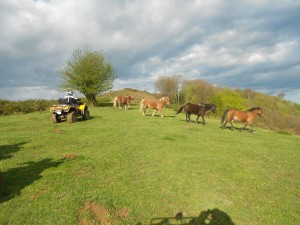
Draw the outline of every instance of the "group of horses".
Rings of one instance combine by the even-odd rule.
[[[169,97],[165,96],[157,100],[155,99],[142,99],[141,103],[140,104],[140,111],[144,114],[142,115],[146,116],[146,110],[147,108],[151,108],[154,109],[152,116],[155,116],[156,112],[159,110],[162,118],[164,117],[162,113],[162,108],[163,110],[164,105],[168,105],[170,104],[170,100]],[[133,96],[125,96],[127,97],[121,96],[116,96],[114,99],[114,107],[116,107],[118,103],[119,108],[122,109],[120,104],[124,104],[126,110],[130,107],[130,103],[132,99],[133,100],[136,98]]]
[[[230,128],[234,130],[233,121],[238,121],[243,123],[245,125],[240,129],[242,130],[246,129],[247,125],[251,126],[249,132],[253,132],[254,121],[256,116],[263,116],[263,111],[261,107],[255,107],[248,110],[244,111],[232,109],[226,110],[223,114],[221,120],[221,128],[226,128],[227,123],[230,123],[231,127]],[[206,124],[204,116],[206,112],[210,110],[214,113],[216,113],[216,104],[199,104],[187,103],[182,106],[177,110],[176,115],[180,113],[184,110],[186,115],[186,122],[191,122],[191,114],[198,115],[195,121],[198,125],[198,121],[201,115],[203,125],[207,125]],[[155,116],[156,112],[159,111],[162,118],[164,117],[162,111],[163,107],[170,104],[170,99],[166,96],[157,99],[147,99],[145,98],[141,100],[140,105],[140,110],[145,117],[147,108],[155,109],[154,110],[151,116]],[[114,107],[118,105],[121,110],[121,104],[124,104],[126,111],[130,106],[130,102],[136,98],[133,96],[125,96],[127,97],[119,96],[114,97]]]

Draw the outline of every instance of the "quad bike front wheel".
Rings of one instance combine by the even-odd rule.
[[[60,115],[53,113],[51,117],[52,123],[55,124],[59,122],[61,122],[61,118]]]
[[[69,123],[73,123],[77,121],[77,116],[75,111],[73,111],[67,114],[67,122]]]

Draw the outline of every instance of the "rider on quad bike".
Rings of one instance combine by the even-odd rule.
[[[62,118],[66,118],[68,123],[72,123],[77,121],[77,116],[82,116],[83,120],[89,119],[89,113],[88,106],[84,104],[84,103],[80,101],[81,99],[73,96],[74,91],[68,91],[67,96],[58,100],[59,104],[57,105],[53,105],[50,109],[51,113],[52,111],[52,116],[51,118],[53,123],[56,123],[61,122]]]

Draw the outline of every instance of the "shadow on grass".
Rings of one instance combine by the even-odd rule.
[[[107,102],[109,103],[96,103],[98,104],[94,106],[97,107],[110,107],[114,108],[119,109],[118,103],[116,107],[114,107],[113,103]],[[137,104],[131,103],[128,109],[126,110],[136,110],[137,107],[139,107],[139,104]],[[121,104],[121,107],[124,111],[125,107],[125,104]]]
[[[92,120],[96,117],[92,116],[88,116],[90,117],[87,119],[83,119],[82,117],[78,117],[76,122],[86,122],[87,121]]]
[[[94,106],[97,107],[113,107],[113,103],[107,102],[109,103],[98,103]]]
[[[24,163],[21,167],[13,168],[7,171],[0,174],[0,203],[7,201],[16,197],[20,195],[21,191],[27,186],[40,179],[44,176],[40,175],[43,171],[52,167],[58,167],[64,160],[53,161],[49,158],[35,162],[31,161]]]
[[[151,225],[204,225],[234,225],[234,224],[230,217],[227,213],[216,208],[211,210],[209,209],[205,211],[202,211],[199,216],[191,217],[185,217],[182,212],[176,213],[175,217],[163,218],[155,218],[151,219],[150,224]],[[136,224],[141,225],[141,223]]]
[[[161,115],[160,114],[156,114],[153,116],[151,115],[153,114],[147,114],[144,116],[148,117],[161,117]],[[164,115],[164,118],[175,118],[175,116],[173,115]]]
[[[7,159],[11,158],[14,152],[15,153],[17,152],[22,148],[20,147],[28,142],[21,142],[16,144],[10,145],[0,145],[0,160]]]
[[[82,117],[77,117],[77,118],[76,122],[72,122],[75,123],[80,123],[85,122],[91,120],[92,120],[96,117],[93,116],[91,116],[87,119],[83,119]],[[68,123],[67,119],[65,118],[64,118],[59,122],[57,123]],[[70,124],[72,124],[71,122]]]
[[[185,119],[181,119],[178,121],[182,121],[187,123],[194,124],[204,125],[202,120],[199,120],[197,124],[196,121],[197,120],[186,121]],[[206,120],[205,119],[205,121],[206,121]]]
[[[239,130],[237,131],[243,132],[241,131],[246,131],[251,132],[251,129],[249,128],[242,127],[238,127],[232,126],[234,127],[229,126],[223,127],[222,126],[219,128],[224,129],[228,129],[232,131]],[[252,133],[255,131],[253,127]]]

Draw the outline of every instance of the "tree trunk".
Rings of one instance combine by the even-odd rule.
[[[96,97],[97,96],[93,95],[92,100],[94,106],[97,106],[97,102]]]
[[[88,105],[92,103],[94,106],[97,106],[97,102],[96,97],[94,94],[88,94],[86,95],[85,95],[87,99],[88,103]]]

